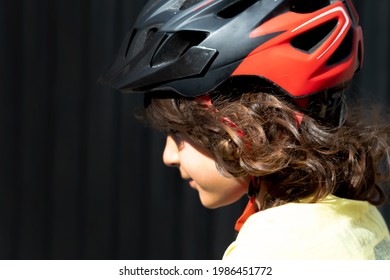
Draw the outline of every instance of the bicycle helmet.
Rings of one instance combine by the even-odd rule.
[[[143,92],[165,90],[172,90],[184,96],[195,97],[212,91],[231,77],[246,76],[254,76],[259,77],[277,86],[290,97],[301,98],[344,83],[350,80],[361,67],[363,49],[362,32],[358,22],[358,16],[351,0],[169,0],[153,0],[148,2],[139,16],[133,28],[126,37],[111,68],[100,78],[103,83],[123,92]]]

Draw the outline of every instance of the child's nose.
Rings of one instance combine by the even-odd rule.
[[[179,151],[176,143],[172,137],[171,136],[167,136],[166,142],[163,154],[163,161],[165,165],[174,167],[179,165],[179,155],[178,151]]]

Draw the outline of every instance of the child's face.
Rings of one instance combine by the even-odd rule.
[[[215,208],[227,205],[239,200],[242,196],[246,194],[249,186],[250,176],[237,178],[224,176],[217,170],[215,162],[211,157],[200,151],[188,142],[184,140],[179,140],[169,135],[167,137],[166,144],[163,155],[163,161],[168,166],[176,166],[180,171],[182,178],[188,180],[191,187],[197,190],[202,204],[208,208]]]

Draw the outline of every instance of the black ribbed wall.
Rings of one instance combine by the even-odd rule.
[[[134,110],[142,105],[142,96],[119,94],[96,84],[96,80],[109,64],[124,37],[145,1],[105,0],[18,0],[14,1],[0,0],[0,259],[220,259],[226,246],[235,238],[233,226],[245,201],[217,210],[206,210],[201,206],[196,192],[182,182],[175,169],[165,167],[162,163],[163,136],[143,126],[134,119]],[[363,69],[355,85],[360,95],[390,105],[389,89],[390,43],[390,2],[386,0],[356,1],[364,29],[366,54]],[[390,224],[390,206],[381,209]]]

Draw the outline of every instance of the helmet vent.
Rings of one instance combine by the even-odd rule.
[[[205,0],[186,0],[181,6],[179,10],[183,10],[191,7]]]
[[[315,51],[321,44],[331,33],[337,25],[337,20],[331,20],[308,31],[295,37],[291,42],[291,45],[297,49],[307,53],[311,53]]]
[[[327,62],[327,65],[333,65],[338,63],[344,60],[349,57],[352,51],[353,39],[352,29],[350,29],[346,36],[338,48],[332,55]]]
[[[174,61],[184,54],[187,50],[194,46],[198,45],[209,35],[205,32],[191,31],[184,31],[182,32],[178,32],[171,36],[167,36],[161,46],[157,51],[155,55],[152,60],[151,67],[158,67],[162,65],[167,64]]]
[[[257,2],[259,2],[256,0],[239,0],[229,5],[216,14],[221,18],[227,19],[232,18],[236,16],[244,11],[251,6]]]
[[[158,29],[159,28],[155,26],[138,33],[136,29],[132,30],[134,31],[129,39],[128,45],[126,53],[126,58],[130,59],[134,57],[143,49],[145,45],[148,45],[153,38],[156,33]],[[134,44],[131,43],[134,41]]]
[[[310,0],[292,0],[290,6],[290,10],[297,13],[309,13],[314,12],[327,6],[331,4],[329,0],[314,0],[316,1]]]

